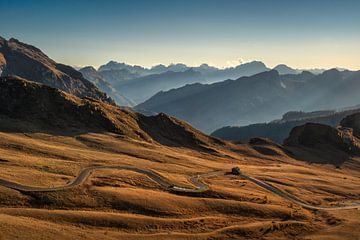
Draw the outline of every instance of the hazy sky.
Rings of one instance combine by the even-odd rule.
[[[149,66],[159,63],[181,62],[191,65],[198,65],[205,62],[220,67],[237,64],[241,61],[261,60],[271,67],[279,63],[284,63],[294,67],[302,68],[325,67],[346,67],[352,69],[360,69],[360,1],[340,0],[336,1],[328,0],[297,1],[255,0],[141,0],[43,0],[0,0],[0,35],[6,38],[13,37],[41,48],[46,53],[56,61],[72,65],[91,65],[98,66],[112,60],[134,64]]]

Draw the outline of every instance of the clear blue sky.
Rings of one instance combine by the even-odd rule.
[[[287,1],[275,0],[164,0],[76,0],[0,0],[0,35],[6,38],[14,37],[39,47],[51,57],[57,61],[72,65],[91,65],[98,66],[110,60],[114,60],[148,66],[160,63],[182,62],[191,65],[198,65],[204,62],[218,66],[234,65],[240,61],[260,60],[271,66],[282,63],[301,68],[324,67],[346,67],[352,69],[360,69],[360,1],[340,0]]]

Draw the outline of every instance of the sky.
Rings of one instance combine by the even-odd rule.
[[[292,0],[159,0],[8,0],[0,0],[0,36],[7,38],[13,37],[42,49],[47,55],[59,62],[75,66],[84,66],[91,65],[97,67],[111,60],[150,67],[157,64],[182,63],[192,66],[196,66],[205,63],[219,67],[227,67],[254,60],[262,61],[270,67],[283,63],[296,68],[323,68],[342,67],[350,69],[360,69],[360,1],[356,0],[304,0],[300,1]]]

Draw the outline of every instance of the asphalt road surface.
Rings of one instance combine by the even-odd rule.
[[[134,171],[148,176],[156,182],[163,188],[170,191],[181,192],[196,192],[200,193],[208,190],[210,187],[201,180],[205,178],[230,174],[229,172],[223,171],[216,171],[198,175],[190,176],[189,180],[195,187],[185,187],[174,184],[159,174],[149,169],[138,168],[136,167],[124,165],[116,166],[93,166],[82,169],[77,177],[72,181],[64,186],[52,187],[40,187],[28,186],[3,179],[0,179],[0,185],[9,188],[25,192],[47,192],[67,190],[78,186],[84,183],[87,179],[95,170],[102,169],[114,169]],[[285,199],[308,209],[317,210],[333,210],[360,209],[360,203],[355,203],[351,205],[343,206],[334,206],[324,207],[312,205],[307,203],[293,195],[282,190],[270,184],[240,172],[238,176],[249,181],[250,181],[264,189]]]

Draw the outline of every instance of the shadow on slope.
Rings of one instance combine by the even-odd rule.
[[[66,93],[57,89],[25,80],[17,77],[1,77],[0,82],[0,118],[2,131],[35,132],[41,132],[52,133],[58,135],[74,136],[89,132],[111,132],[136,140],[151,142],[155,142],[164,145],[174,147],[186,147],[198,150],[207,151],[213,151],[210,145],[225,145],[222,141],[216,139],[208,136],[195,129],[186,123],[163,114],[149,117],[116,106],[110,105],[98,100],[86,97],[82,99]]]
[[[354,136],[351,129],[349,128],[340,127],[336,128],[326,125],[314,123],[308,123],[294,128],[293,129],[288,137],[284,142],[284,146],[289,149],[294,153],[294,157],[300,160],[316,163],[328,163],[340,167],[343,163],[351,158],[351,156],[360,154],[360,140]]]

